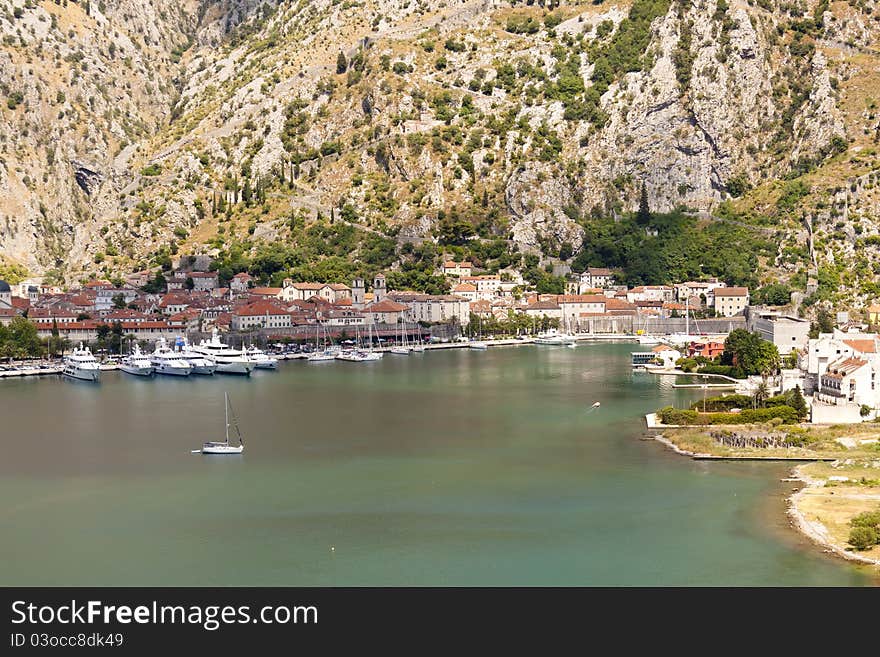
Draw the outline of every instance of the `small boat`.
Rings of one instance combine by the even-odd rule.
[[[62,375],[79,380],[98,382],[100,378],[100,366],[88,347],[80,343],[77,348],[64,357]]]
[[[329,348],[314,352],[307,356],[307,361],[311,363],[327,362],[336,360],[339,353],[341,353],[336,349]]]
[[[567,344],[566,347],[572,349],[576,349],[577,345],[576,342],[571,342]]]
[[[136,344],[130,354],[123,358],[119,365],[119,369],[124,372],[136,376],[152,377],[155,372],[150,356],[141,352],[140,346]]]
[[[250,345],[245,352],[248,358],[254,362],[257,369],[270,369],[274,370],[278,368],[278,360],[275,358],[268,355],[264,351],[253,345]]]
[[[488,346],[485,342],[477,340],[478,341],[473,341],[468,344],[469,349],[476,350],[486,350]]]
[[[225,441],[221,442],[205,442],[201,450],[193,450],[194,453],[225,455],[230,455],[241,454],[244,448],[243,441],[234,412],[232,411],[234,426],[238,439],[239,444],[236,446],[229,444],[229,430],[230,424],[229,419],[229,415],[231,408],[231,403],[229,402],[228,393],[224,393],[225,401]]]
[[[639,344],[646,345],[656,345],[662,343],[659,337],[648,335],[638,335],[637,338]]]
[[[407,346],[397,345],[390,348],[389,353],[397,355],[410,355],[410,350]]]

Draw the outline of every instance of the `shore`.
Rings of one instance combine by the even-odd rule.
[[[694,431],[670,431],[669,435],[655,434],[650,437],[679,455],[694,459],[788,461],[802,461],[793,471],[791,478],[783,481],[795,481],[802,484],[787,500],[787,513],[794,528],[829,554],[870,567],[873,572],[880,572],[880,546],[859,552],[848,546],[849,520],[861,512],[880,509],[880,452],[871,438],[866,438],[864,443],[850,436],[876,436],[879,428],[850,427],[834,426],[820,431],[815,449],[799,448],[768,450],[762,455],[755,449],[736,450],[718,445],[717,449],[706,448],[704,440],[694,441]],[[842,438],[838,433],[852,434]]]

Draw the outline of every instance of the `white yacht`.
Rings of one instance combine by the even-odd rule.
[[[211,358],[193,351],[185,337],[178,337],[175,343],[176,350],[186,361],[190,363],[192,374],[201,375],[213,375],[217,368],[216,362]]]
[[[84,347],[81,342],[77,348],[65,356],[63,365],[62,374],[71,378],[88,381],[98,382],[100,378],[100,366],[88,347]]]
[[[179,376],[189,376],[192,371],[192,366],[180,353],[171,349],[164,338],[160,338],[157,342],[151,360],[156,373],[157,374]]]
[[[150,356],[141,352],[139,345],[135,344],[131,353],[123,358],[119,366],[120,370],[131,375],[151,377],[155,374],[155,370]]]
[[[275,357],[270,356],[254,345],[250,345],[245,352],[248,358],[253,361],[257,369],[270,369],[274,370],[278,368],[278,361]]]
[[[534,342],[535,344],[542,345],[567,345],[575,342],[576,341],[575,337],[566,333],[560,332],[556,329],[550,329],[542,333],[539,333]]]
[[[468,345],[469,349],[474,350],[486,350],[488,346],[487,343],[481,340],[470,341]]]
[[[248,375],[255,369],[255,364],[243,351],[235,349],[225,344],[220,340],[217,330],[213,329],[211,340],[203,340],[191,349],[195,352],[211,359],[216,363],[216,372],[229,374]]]

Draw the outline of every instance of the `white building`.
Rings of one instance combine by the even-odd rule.
[[[607,268],[588,267],[579,277],[578,286],[578,293],[582,293],[586,290],[593,289],[604,289],[609,288],[615,284],[615,280],[613,272]]]
[[[745,287],[725,287],[714,290],[714,307],[717,314],[726,317],[731,317],[742,313],[749,304],[749,290]]]

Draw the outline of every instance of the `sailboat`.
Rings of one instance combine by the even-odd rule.
[[[480,314],[478,316],[479,326],[478,335],[478,339],[475,341],[472,340],[468,345],[470,349],[475,350],[487,350],[487,345],[482,339],[482,331],[481,326],[482,322]]]
[[[320,333],[322,326],[319,320],[316,325],[316,350],[307,356],[307,361],[311,363],[326,362],[336,360],[338,350],[326,345],[324,349],[320,351]],[[325,337],[326,335],[326,328],[325,330]]]
[[[400,342],[396,345],[391,347],[389,351],[391,354],[400,355],[410,355],[410,349],[407,343],[407,340],[405,327],[405,323],[401,323]]]
[[[230,425],[229,418],[231,407],[228,396],[228,393],[224,393],[225,401],[225,441],[221,442],[205,442],[201,450],[193,450],[193,453],[212,454],[222,455],[241,454],[243,451],[243,441],[234,412],[232,411],[234,426],[239,442],[238,446],[230,445],[229,440],[229,429]]]

